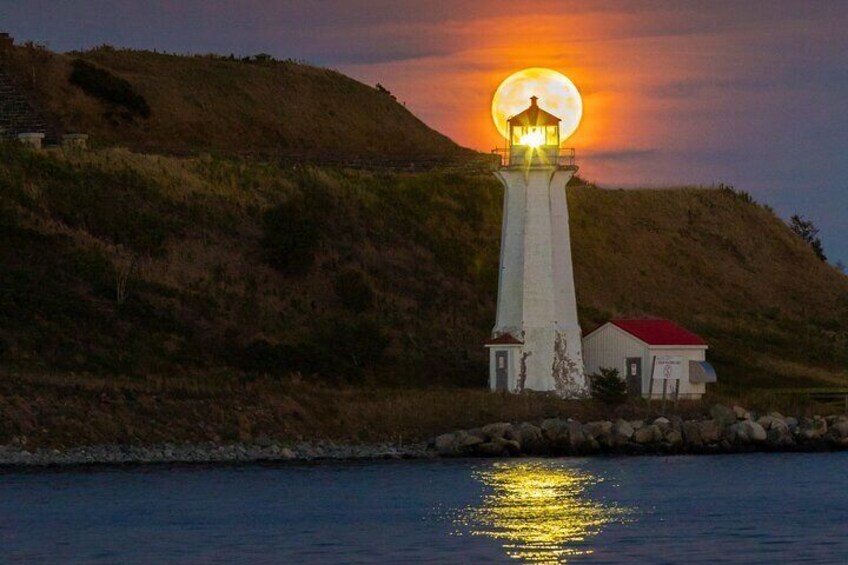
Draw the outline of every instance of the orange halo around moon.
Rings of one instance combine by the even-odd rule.
[[[492,101],[492,118],[501,136],[508,137],[507,124],[508,118],[519,113],[528,107],[531,96],[537,96],[540,107],[560,118],[560,141],[565,140],[576,130],[582,117],[583,108],[581,96],[573,82],[561,73],[547,68],[533,67],[516,72],[503,80],[495,92]]]

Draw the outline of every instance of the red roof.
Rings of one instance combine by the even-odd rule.
[[[677,325],[671,321],[662,319],[618,319],[610,321],[612,324],[648,344],[654,346],[672,345],[681,346],[706,346],[706,342],[700,337]]]
[[[487,341],[484,345],[488,346],[501,345],[523,345],[523,342],[519,340],[513,336],[509,333],[505,333],[501,335]]]

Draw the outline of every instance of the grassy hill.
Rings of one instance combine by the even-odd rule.
[[[483,346],[494,320],[503,189],[488,171],[440,167],[419,174],[296,164],[287,155],[325,163],[325,154],[373,162],[424,156],[467,160],[470,154],[420,122],[387,94],[331,71],[290,62],[175,56],[106,48],[61,56],[33,46],[18,48],[6,60],[17,79],[64,130],[91,132],[96,150],[34,152],[14,144],[0,144],[0,444],[23,434],[42,444],[248,439],[260,431],[282,438],[378,439],[427,436],[454,427],[591,410],[533,395],[515,397],[486,394],[487,357]],[[730,189],[603,190],[577,179],[568,188],[579,312],[584,333],[617,316],[668,316],[706,337],[721,382],[712,392],[762,401],[765,387],[848,386],[848,278],[823,262],[767,208]]]
[[[215,56],[180,56],[105,47],[79,53],[59,54],[31,45],[14,48],[4,59],[8,70],[38,103],[48,117],[64,131],[89,133],[96,143],[123,146],[139,151],[182,154],[204,153],[303,156],[321,160],[345,158],[449,157],[471,153],[427,126],[394,99],[390,92],[367,86],[337,72],[291,61],[275,61],[269,58],[239,60]]]
[[[136,375],[288,373],[294,371],[350,381],[368,380],[385,384],[484,384],[487,358],[482,347],[494,319],[502,190],[492,175],[440,172],[396,174],[303,168],[211,158],[172,158],[109,150],[73,156],[39,154],[4,144],[0,169],[0,357],[4,366],[30,370]],[[582,326],[586,331],[614,316],[656,315],[672,318],[703,334],[713,346],[710,353],[722,376],[722,386],[736,388],[813,383],[845,383],[848,360],[848,278],[821,261],[773,213],[741,194],[726,190],[606,190],[584,185],[569,187],[576,279]]]

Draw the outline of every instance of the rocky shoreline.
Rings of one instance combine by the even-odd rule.
[[[326,442],[304,442],[289,446],[261,439],[256,443],[242,443],[223,445],[212,443],[178,445],[169,444],[147,447],[116,445],[103,445],[65,449],[39,449],[29,450],[20,445],[0,446],[0,468],[33,467],[56,467],[106,465],[178,464],[213,464],[279,462],[302,462],[326,460],[344,461],[390,459],[418,459],[436,456],[425,442],[400,446],[387,443],[363,445],[342,445]]]
[[[400,445],[392,443],[364,444],[340,444],[329,442],[278,443],[261,434],[254,442],[223,445],[212,443],[149,446],[103,445],[62,449],[27,449],[25,438],[16,438],[10,445],[0,445],[0,468],[162,464],[218,464],[274,462],[345,461],[391,459],[425,459],[437,457],[491,457],[588,455],[693,454],[741,453],[759,451],[827,451],[848,449],[848,415],[803,417],[787,417],[775,412],[759,416],[742,408],[714,405],[706,419],[684,421],[679,417],[661,417],[650,420],[612,420],[583,423],[572,419],[547,419],[538,423],[495,423],[482,427],[442,434],[431,441]]]
[[[714,405],[710,411],[710,419],[684,421],[679,417],[659,417],[651,421],[637,420],[596,421],[584,424],[572,419],[546,419],[538,425],[526,422],[518,424],[497,423],[474,429],[456,431],[438,436],[432,444],[441,457],[479,456],[488,457],[531,455],[648,454],[709,454],[763,451],[822,451],[848,449],[848,415],[802,418],[786,417],[776,412],[759,416],[741,407]]]

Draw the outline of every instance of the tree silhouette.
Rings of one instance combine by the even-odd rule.
[[[822,242],[818,236],[819,231],[811,220],[807,220],[802,216],[796,214],[790,217],[790,229],[811,246],[817,257],[823,261],[827,260],[823,250]]]

